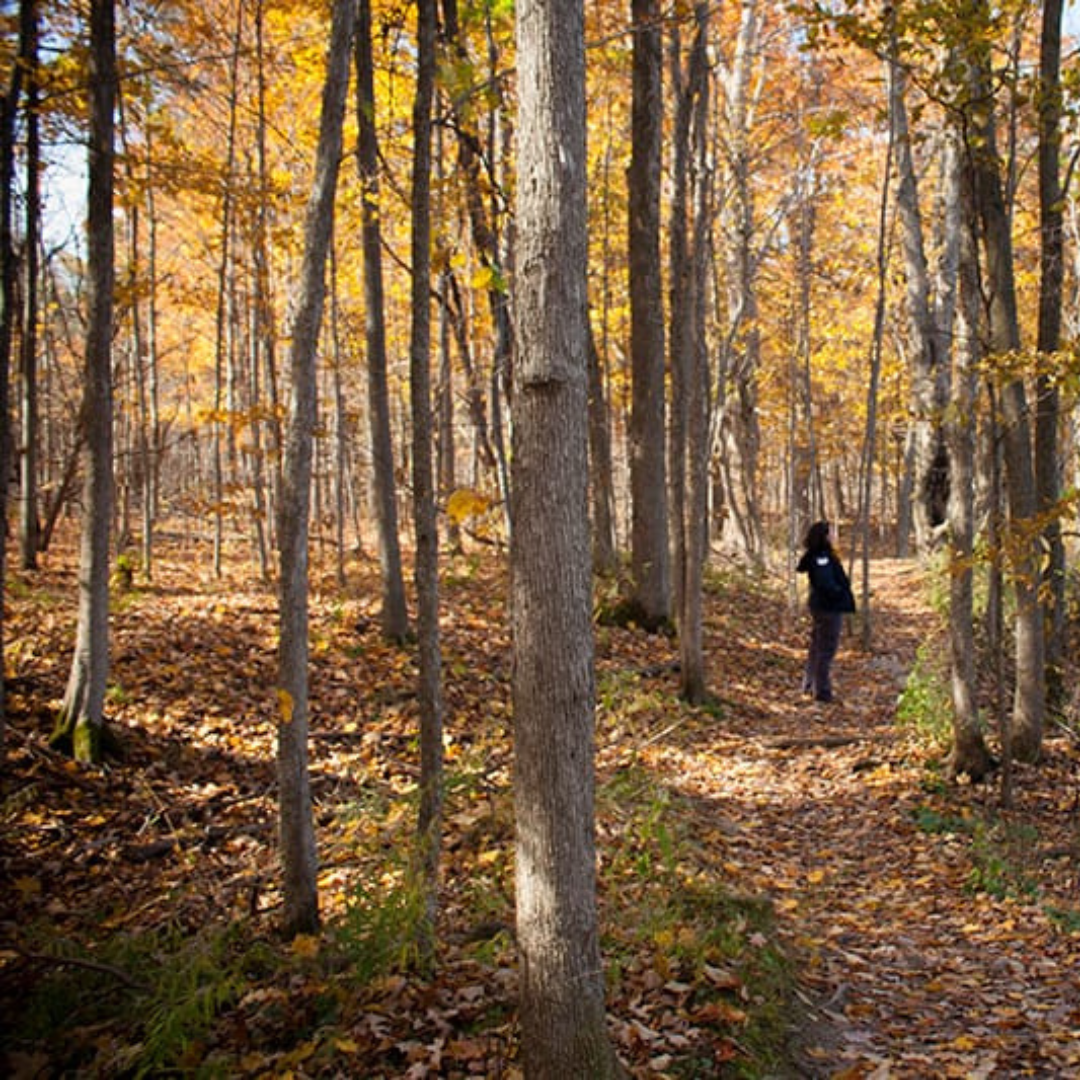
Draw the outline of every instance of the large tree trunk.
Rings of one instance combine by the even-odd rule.
[[[671,617],[671,591],[665,425],[664,333],[660,241],[660,176],[663,122],[661,11],[658,0],[633,0],[632,146],[628,182],[629,214],[629,284],[631,317],[632,404],[630,422],[631,547],[634,594],[632,598],[642,625],[651,630],[665,625]]]
[[[349,54],[355,22],[356,0],[336,0],[323,96],[314,185],[307,211],[300,291],[293,331],[290,367],[292,398],[287,435],[279,526],[280,564],[280,630],[278,686],[281,704],[278,734],[279,823],[283,878],[283,930],[287,936],[313,932],[318,928],[317,859],[308,764],[309,699],[308,692],[308,550],[313,438],[316,420],[316,357],[325,293],[325,269],[331,240],[335,196],[342,145],[342,128],[348,84]]]
[[[87,208],[88,278],[88,315],[82,420],[86,433],[84,505],[79,577],[79,597],[75,650],[67,686],[53,738],[54,745],[69,747],[78,761],[99,761],[103,750],[104,700],[109,663],[109,562],[113,501],[112,445],[112,354],[114,255],[113,197],[114,171],[114,115],[117,89],[115,43],[115,16],[113,0],[92,0],[90,15],[90,105],[89,188]]]
[[[946,427],[952,471],[949,499],[949,528],[950,594],[948,630],[951,679],[953,741],[948,769],[954,777],[966,775],[976,782],[984,778],[992,766],[992,759],[986,745],[977,705],[977,677],[973,622],[974,474],[977,416],[977,363],[981,359],[980,308],[977,239],[971,225],[971,170],[965,170],[965,178],[958,191],[965,212],[962,216],[965,223],[960,240],[960,330],[953,353],[952,405]],[[955,169],[960,164],[952,158]]]
[[[389,640],[403,642],[409,630],[399,535],[389,399],[379,205],[378,146],[375,119],[374,75],[370,0],[360,0],[355,49],[357,80],[358,162],[362,188],[361,199],[368,384],[373,490],[377,541],[382,577],[381,630]]]
[[[911,340],[911,450],[913,517],[918,551],[929,552],[946,517],[949,487],[948,462],[941,424],[944,413],[946,383],[941,374],[944,358],[939,355],[939,342],[932,301],[931,278],[925,250],[917,180],[906,107],[906,78],[902,66],[891,56],[888,65],[890,113],[892,117],[897,174],[897,207],[901,230],[901,243],[907,288],[908,330]]]
[[[1045,707],[1044,631],[1038,593],[1040,576],[1036,527],[1037,502],[1027,395],[1022,379],[1007,375],[1001,391],[1002,429],[1009,522],[1008,544],[1016,602],[1015,629],[1015,687],[1011,742],[1017,760],[1034,761],[1040,757]],[[973,98],[982,104],[972,120],[967,150],[973,162],[976,210],[981,224],[986,263],[990,353],[1004,358],[1019,352],[1021,342],[1009,217],[1003,193],[992,103],[988,88],[993,84],[986,50],[974,50],[968,54],[974,79]]]
[[[616,1065],[607,1030],[596,904],[593,746],[595,681],[591,613],[591,557],[588,519],[585,99],[584,19],[581,0],[520,0],[516,15],[520,101],[517,208],[519,265],[516,293],[517,352],[513,396],[511,587],[515,761],[517,931],[521,958],[521,1014],[524,1073],[529,1080],[613,1077]]]

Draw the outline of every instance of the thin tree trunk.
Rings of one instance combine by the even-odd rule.
[[[82,421],[86,432],[86,459],[76,639],[71,670],[52,742],[70,750],[79,761],[96,762],[104,751],[104,701],[109,665],[109,556],[113,503],[112,443],[112,360],[114,249],[113,201],[114,169],[114,114],[117,95],[114,0],[92,0],[90,11],[90,127],[87,212],[88,290],[88,317]]]
[[[39,304],[38,297],[40,224],[40,134],[38,68],[38,10],[35,0],[23,0],[20,10],[20,63],[25,63],[29,73],[26,79],[26,201],[25,269],[24,276],[25,301],[21,350],[21,492],[20,539],[21,563],[24,569],[36,568],[39,539],[37,471],[38,431],[37,365]]]
[[[226,142],[226,161],[222,184],[220,235],[221,247],[218,264],[217,281],[214,384],[214,414],[212,418],[213,504],[213,568],[216,576],[221,577],[224,539],[225,469],[223,439],[231,437],[231,425],[227,414],[231,403],[226,387],[227,370],[232,371],[227,352],[232,332],[230,295],[232,291],[231,275],[236,144],[239,103],[237,87],[245,5],[238,5],[230,61],[229,121]]]
[[[709,92],[707,53],[708,9],[701,3],[695,7],[695,37],[691,48],[685,85],[680,87],[677,103],[675,189],[671,235],[671,321],[672,421],[670,467],[673,496],[672,521],[675,532],[676,593],[680,650],[680,693],[689,703],[700,704],[706,697],[702,617],[702,587],[708,524],[707,505],[709,384],[705,332],[705,297],[708,265],[708,205],[710,189],[705,155]],[[680,85],[678,44],[673,45],[673,77]]]
[[[1064,279],[1063,194],[1060,175],[1062,89],[1060,82],[1062,0],[1044,0],[1040,53],[1039,136],[1040,278],[1037,346],[1041,360],[1037,383],[1035,434],[1035,465],[1039,515],[1045,523],[1043,537],[1048,557],[1043,577],[1048,615],[1046,622],[1046,663],[1048,700],[1053,708],[1064,704],[1065,690],[1062,677],[1067,609],[1065,554],[1061,523],[1061,470],[1060,453],[1061,400],[1052,357],[1061,347],[1062,305]]]
[[[409,626],[400,546],[388,383],[379,201],[378,148],[376,129],[370,0],[359,0],[355,53],[358,130],[357,157],[362,188],[361,205],[362,220],[361,241],[364,257],[364,280],[368,386],[375,527],[382,577],[381,630],[386,639],[401,642],[407,638]]]
[[[326,288],[325,276],[334,215],[334,202],[342,144],[342,130],[348,84],[349,59],[356,14],[356,0],[336,0],[323,96],[314,186],[308,206],[300,292],[293,332],[290,365],[292,397],[285,458],[279,531],[280,553],[280,630],[278,687],[281,706],[278,728],[279,826],[283,868],[284,930],[287,936],[313,932],[318,928],[317,858],[308,764],[309,697],[308,692],[308,556],[312,453],[317,406],[316,355]]]
[[[458,167],[465,179],[465,196],[472,239],[478,255],[489,276],[487,296],[495,334],[491,403],[493,413],[492,426],[492,444],[497,481],[505,506],[509,505],[508,476],[499,417],[501,386],[507,378],[510,368],[513,335],[506,284],[507,268],[501,254],[496,209],[485,207],[484,191],[498,187],[481,169],[484,147],[476,124],[470,119],[470,111],[462,107],[462,99],[455,95],[449,102],[458,139]],[[467,59],[467,48],[461,38],[456,0],[442,0],[443,34],[450,49],[462,60]],[[494,116],[501,110],[501,99],[496,98],[497,103],[491,112],[492,120],[487,150],[491,161],[496,160]],[[498,78],[491,77],[491,86],[498,87]]]
[[[410,387],[413,436],[413,505],[416,545],[415,562],[418,644],[418,693],[420,717],[420,802],[417,825],[416,871],[425,896],[425,917],[419,929],[421,958],[430,965],[434,958],[443,804],[443,713],[439,629],[438,536],[432,452],[433,428],[430,362],[431,336],[431,221],[430,196],[433,108],[436,60],[436,0],[418,0],[417,85],[413,111],[413,183],[411,199],[412,322],[410,348]]]
[[[18,297],[17,278],[18,269],[14,241],[15,120],[25,72],[23,63],[14,63],[12,67],[10,82],[0,103],[0,479],[0,538],[6,537],[8,522],[8,478],[11,472],[13,444],[10,411],[10,370],[16,326]],[[3,745],[6,729],[4,663],[5,629],[4,604],[0,602],[0,749]],[[6,543],[0,543],[0,595],[6,595]]]
[[[664,107],[663,99],[661,10],[658,0],[633,0],[632,141],[628,181],[629,215],[628,255],[631,331],[632,400],[630,422],[631,556],[634,594],[632,600],[642,626],[655,630],[669,623],[672,612],[665,421],[664,333],[660,239],[660,177]]]
[[[598,574],[611,574],[616,570],[618,561],[615,531],[614,493],[609,404],[606,396],[600,354],[590,325],[588,354],[590,497],[593,546],[593,567]]]

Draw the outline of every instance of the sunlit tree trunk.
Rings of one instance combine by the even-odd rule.
[[[436,63],[436,0],[418,0],[417,85],[413,111],[413,174],[411,200],[412,317],[410,347],[410,392],[413,445],[412,470],[418,648],[418,692],[421,768],[415,868],[425,896],[425,917],[419,929],[420,956],[430,964],[434,958],[443,804],[443,714],[439,622],[438,535],[432,450],[433,428],[430,362],[431,340],[431,223],[432,117]]]
[[[88,310],[82,419],[86,437],[83,519],[79,566],[79,598],[74,655],[66,689],[52,741],[82,761],[99,761],[104,748],[104,701],[109,664],[109,563],[113,500],[112,444],[112,350],[114,259],[113,191],[114,177],[114,113],[117,95],[114,0],[92,0],[90,11],[90,125],[87,216],[87,272]]]
[[[751,76],[759,58],[758,37],[761,20],[757,0],[743,0],[732,68],[723,82],[725,91],[724,126],[729,195],[724,212],[729,324],[720,347],[713,440],[720,450],[717,456],[718,491],[713,513],[718,520],[716,528],[725,546],[759,565],[763,556],[758,484],[760,437],[757,384],[761,347],[757,278],[758,257],[754,249],[755,221],[751,126],[753,111]]]
[[[376,131],[370,0],[359,0],[355,53],[358,132],[357,153],[362,190],[361,201],[362,224],[361,238],[364,260],[365,323],[374,513],[382,578],[381,629],[389,640],[404,641],[409,630],[400,544],[388,382],[379,200],[378,147]]]
[[[911,342],[911,496],[917,548],[924,553],[931,549],[940,528],[945,522],[949,487],[947,454],[941,424],[944,411],[946,385],[941,373],[945,358],[939,355],[939,340],[935,323],[930,274],[924,242],[922,215],[906,105],[906,74],[896,57],[891,55],[887,67],[890,112],[894,133],[894,149],[897,177],[896,203],[901,230],[900,237],[907,288],[908,332]]]
[[[226,441],[231,439],[231,418],[228,414],[231,403],[227,381],[232,369],[229,345],[232,334],[232,248],[234,240],[234,195],[239,93],[239,68],[243,29],[244,5],[238,5],[230,59],[229,117],[225,151],[226,159],[222,180],[222,193],[220,227],[220,248],[217,267],[214,360],[214,406],[212,419],[213,517],[213,567],[215,575],[221,577],[223,560],[226,471]]]
[[[660,177],[664,110],[661,10],[658,0],[632,0],[633,33],[631,151],[628,181],[629,218],[628,253],[631,337],[632,398],[630,422],[631,555],[635,612],[642,625],[653,630],[668,623],[672,613],[666,449],[663,299],[660,242]]]
[[[335,193],[342,147],[342,130],[348,84],[350,52],[356,12],[355,0],[336,0],[323,96],[314,185],[307,211],[303,261],[290,358],[291,406],[289,418],[279,526],[280,560],[280,631],[278,689],[281,708],[278,725],[279,826],[283,874],[283,928],[287,936],[312,932],[318,927],[317,858],[308,764],[309,699],[308,694],[308,557],[312,454],[316,419],[316,356],[326,289],[325,273],[332,232]]]
[[[587,406],[588,337],[584,15],[581,0],[519,0],[516,13],[520,96],[517,193],[518,263],[515,296],[516,338],[513,402],[511,585],[516,835],[516,886],[523,1066],[526,1080],[604,1079],[617,1073],[607,1029],[597,913],[594,808],[594,710],[595,688],[588,495]]]

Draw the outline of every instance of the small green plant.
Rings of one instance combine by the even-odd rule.
[[[916,661],[897,703],[897,719],[900,724],[915,732],[921,739],[943,751],[948,747],[951,736],[952,705],[939,658],[940,648],[936,643],[925,643],[918,651]]]
[[[390,884],[384,880],[381,888],[358,887],[343,918],[332,931],[338,949],[348,959],[355,977],[362,986],[387,973],[413,968],[420,960],[421,929],[427,914],[423,889],[404,874]]]
[[[969,891],[985,893],[997,899],[1009,897],[1032,897],[1038,892],[1038,885],[1028,869],[1032,853],[1037,848],[1037,831],[1029,825],[1002,821],[987,823],[980,820],[975,828],[971,848],[972,868],[968,876],[967,885]]]
[[[21,1016],[7,1018],[13,1035],[29,1041],[48,1041],[56,1068],[99,1075],[162,1076],[179,1067],[188,1053],[205,1039],[221,1010],[240,996],[247,984],[246,970],[252,958],[251,947],[241,949],[231,929],[218,929],[193,937],[175,930],[137,936],[119,935],[91,952],[71,943],[47,950],[57,958],[28,991]],[[86,1040],[87,1032],[107,1032],[109,1036]]]
[[[131,552],[123,552],[117,556],[113,577],[114,584],[122,592],[130,591],[134,584],[134,577],[139,567],[139,559],[137,555]]]

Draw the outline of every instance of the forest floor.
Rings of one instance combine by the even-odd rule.
[[[489,553],[447,560],[442,587],[448,790],[437,966],[418,972],[408,930],[417,906],[406,875],[417,774],[414,651],[381,641],[372,560],[352,559],[346,589],[331,574],[313,583],[311,768],[320,848],[323,935],[285,945],[273,931],[280,908],[274,841],[275,595],[239,565],[214,578],[204,548],[175,539],[164,547],[153,576],[115,598],[108,714],[125,752],[101,768],[79,767],[47,747],[70,661],[76,580],[71,549],[57,549],[33,575],[9,570],[7,619],[8,729],[0,801],[0,1072],[14,1077],[150,1075],[436,1077],[517,1077],[508,646],[502,573]],[[1080,746],[1075,732],[1054,724],[1041,765],[1015,769],[1012,806],[1002,807],[1000,784],[947,784],[942,771],[942,696],[935,672],[944,651],[924,572],[912,562],[872,562],[873,650],[846,636],[834,670],[839,702],[818,706],[798,693],[807,621],[776,588],[733,573],[709,581],[706,636],[712,704],[692,710],[678,700],[674,642],[603,624],[597,627],[597,814],[601,906],[612,1037],[634,1077],[1068,1077],[1080,1074]]]

